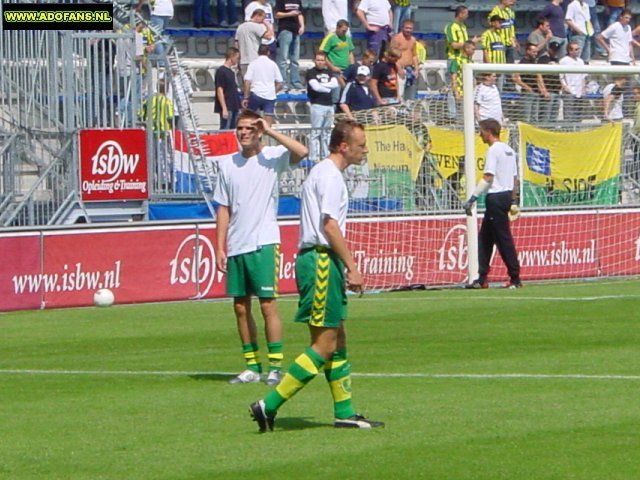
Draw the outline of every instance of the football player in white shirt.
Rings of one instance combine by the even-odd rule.
[[[227,294],[234,298],[234,310],[247,368],[229,383],[252,383],[260,381],[262,367],[258,355],[258,344],[255,320],[251,311],[251,297],[254,293],[259,299],[261,312],[265,322],[269,364],[269,370],[266,383],[272,385],[279,383],[282,360],[282,327],[275,300],[278,295],[278,278],[274,273],[280,259],[280,234],[277,222],[278,190],[278,176],[291,164],[295,164],[308,155],[308,149],[297,141],[272,129],[264,119],[254,112],[244,111],[238,118],[236,133],[241,151],[219,164],[219,172],[213,200],[220,205],[217,212],[217,240],[216,263],[219,270],[227,273]],[[281,145],[265,146],[260,139],[266,134]]]
[[[296,279],[300,295],[295,321],[308,324],[312,343],[295,361],[278,386],[263,399],[255,402],[250,407],[251,415],[258,424],[260,432],[272,431],[278,409],[314,378],[318,373],[323,371],[330,387],[334,403],[334,426],[338,428],[370,428],[384,426],[382,422],[369,420],[355,412],[351,400],[350,365],[347,358],[347,345],[344,321],[347,316],[347,300],[345,287],[356,292],[362,292],[364,282],[345,240],[348,193],[342,173],[348,166],[360,164],[368,150],[363,126],[352,120],[345,120],[337,123],[332,132],[329,146],[330,156],[313,167],[303,186],[299,250],[296,262]]]
[[[500,141],[500,125],[495,119],[486,119],[479,123],[481,139],[490,146],[487,152],[483,178],[479,182],[474,192],[464,205],[464,209],[467,215],[472,215],[471,209],[478,196],[487,193],[485,201],[486,208],[479,234],[479,253],[478,257],[479,267],[479,277],[466,287],[471,288],[488,288],[488,277],[494,245],[497,246],[498,251],[507,268],[510,280],[506,287],[511,288],[522,288],[520,277],[520,266],[510,228],[510,218],[517,218],[519,212],[517,201],[519,187],[518,180],[518,169],[516,155],[512,148]]]

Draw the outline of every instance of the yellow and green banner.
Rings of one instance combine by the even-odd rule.
[[[380,178],[380,182],[372,182],[369,187],[369,197],[378,197],[395,198],[402,201],[403,210],[413,208],[415,184],[424,155],[424,149],[415,137],[405,125],[394,125],[382,126],[366,125],[365,130],[367,140],[369,176]]]
[[[463,132],[436,127],[431,127],[429,131],[431,137],[432,145],[430,152],[440,174],[445,180],[456,174],[464,175],[464,159],[465,153]],[[488,147],[482,140],[480,136],[476,134],[475,139],[476,173],[476,183],[483,176],[485,158]],[[508,130],[501,130],[500,140],[507,143],[509,139]]]
[[[611,123],[588,131],[574,132],[558,132],[540,129],[524,123],[519,123],[520,155],[523,167],[524,192],[524,205],[544,206],[549,205],[588,204],[618,204],[622,137],[622,123]]]

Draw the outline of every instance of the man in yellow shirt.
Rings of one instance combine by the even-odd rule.
[[[492,9],[488,16],[489,21],[496,16],[500,18],[500,27],[499,32],[502,38],[503,43],[506,48],[505,52],[506,56],[506,63],[515,63],[515,53],[518,51],[520,47],[516,37],[515,22],[515,13],[511,7],[515,4],[515,0],[500,0],[500,3]]]

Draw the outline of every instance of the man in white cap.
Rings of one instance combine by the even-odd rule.
[[[373,108],[375,105],[375,101],[369,89],[368,84],[370,77],[370,70],[368,66],[364,65],[360,65],[357,69],[355,80],[348,83],[345,88],[342,94],[339,105],[341,110],[351,118],[351,112]]]

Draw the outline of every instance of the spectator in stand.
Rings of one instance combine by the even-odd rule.
[[[484,63],[493,63],[502,64],[506,63],[506,49],[501,32],[502,19],[497,15],[490,18],[490,28],[485,31],[482,35],[481,40],[483,47],[483,55]],[[500,75],[498,78],[498,89],[502,92],[504,84],[504,76]]]
[[[634,49],[634,45],[640,46],[638,42],[633,39],[632,30],[630,26],[632,15],[631,11],[627,10],[623,10],[617,21],[613,23],[602,32],[597,38],[598,43],[606,50],[610,65],[626,65],[635,64]]]
[[[348,0],[322,0],[322,11],[324,27],[327,33],[335,32],[336,26],[339,20],[349,20],[349,15]]]
[[[476,122],[488,119],[495,119],[502,125],[504,122],[500,93],[496,85],[497,75],[494,73],[487,72],[482,74],[482,80],[480,84],[476,86],[474,94],[474,110]]]
[[[362,65],[368,66],[370,71],[377,60],[377,54],[371,50],[365,50],[362,57],[361,61],[352,64],[346,69],[342,73],[343,81],[345,84],[356,80],[357,72],[358,67]]]
[[[417,42],[413,34],[415,23],[410,19],[405,19],[401,25],[402,31],[393,36],[390,43],[391,49],[398,51],[401,55],[398,61],[398,68],[404,71],[404,75],[401,76],[399,88],[399,96],[405,100],[415,100],[417,92],[417,83],[419,71],[419,66],[416,46]]]
[[[247,5],[245,9],[245,22],[250,21],[254,11],[259,9],[264,11],[265,15],[264,22],[271,32],[274,32],[275,20],[272,7],[267,0],[254,0]],[[261,45],[270,45],[270,55],[275,59],[276,49],[276,42],[275,33],[269,37],[266,36],[261,39]]]
[[[239,50],[234,47],[230,47],[225,54],[225,61],[223,65],[215,71],[215,97],[214,112],[220,114],[220,130],[230,130],[235,129],[238,115],[240,108],[240,103],[236,78],[236,73],[234,69],[238,64],[240,56]]]
[[[538,114],[540,95],[545,97],[548,95],[542,79],[542,75],[529,73],[513,74],[513,80],[515,84],[520,86],[521,90],[523,110],[523,118],[525,122],[533,123],[538,121]],[[525,54],[518,64],[526,65],[537,64],[538,51],[536,44],[528,43],[525,49]]]
[[[447,61],[447,71],[450,71],[451,63],[458,56],[462,55],[465,42],[469,40],[466,24],[465,23],[469,15],[469,11],[468,7],[462,5],[458,5],[455,10],[454,19],[452,22],[446,25],[444,31],[446,39]],[[479,42],[479,37],[475,36],[471,39],[475,43]]]
[[[581,53],[581,57],[585,64],[589,63],[591,56],[591,49],[590,40],[594,32],[591,20],[589,6],[582,0],[573,0],[569,5],[565,16],[565,20],[569,28],[569,41],[578,43]]]
[[[305,24],[301,0],[276,0],[275,16],[278,21],[277,50],[277,63],[285,83],[285,89],[303,89],[299,73],[300,43],[300,38],[304,32],[305,28]],[[287,63],[290,67],[287,73]]]
[[[358,6],[356,14],[361,22],[366,34],[367,42],[367,48],[376,52],[378,55],[388,47],[389,38],[393,21],[393,14],[388,0],[362,0]]]
[[[336,75],[329,70],[326,53],[319,51],[314,56],[315,67],[307,71],[306,77],[307,85],[307,94],[310,102],[311,124],[310,151],[309,160],[313,165],[327,156],[330,135],[334,120],[335,109],[334,104],[334,91],[339,89],[339,83]]]
[[[515,14],[512,7],[515,3],[515,0],[500,0],[498,5],[495,6],[488,15],[488,19],[491,21],[494,17],[499,17],[500,21],[499,32],[502,38],[502,42],[505,47],[505,62],[494,62],[497,63],[515,63],[516,52],[520,49],[520,47],[516,37],[515,22]]]
[[[392,4],[393,20],[393,33],[399,33],[402,26],[405,20],[411,19],[411,0],[391,0]]]
[[[451,81],[450,90],[448,97],[448,105],[449,117],[456,120],[458,117],[457,113],[461,104],[463,96],[463,86],[462,69],[465,64],[473,63],[473,55],[475,51],[475,43],[468,39],[464,44],[462,54],[452,60],[449,72]]]
[[[351,36],[349,34],[349,24],[347,20],[341,19],[336,24],[335,32],[327,34],[322,41],[318,50],[326,54],[326,62],[328,69],[340,78],[345,70],[351,65],[355,63],[353,52],[354,46]]]
[[[162,36],[169,22],[173,18],[174,10],[173,0],[150,0],[150,25],[152,30]],[[164,42],[160,39],[155,39],[155,54],[163,57],[165,50]],[[135,10],[140,11],[145,0],[139,0]]]
[[[559,106],[559,96],[561,89],[560,74],[546,74],[542,76],[543,82],[549,95],[542,98],[540,103],[539,118],[542,123],[547,124],[557,121]],[[560,56],[559,52],[562,47],[560,43],[555,41],[548,42],[547,52],[538,57],[537,64],[548,65],[558,65],[560,61]]]
[[[607,25],[609,26],[616,22],[628,4],[628,0],[603,0],[605,7],[605,14],[607,18]]]
[[[564,56],[566,52],[566,36],[565,13],[563,9],[560,5],[562,4],[563,0],[551,0],[549,4],[544,7],[539,16],[539,18],[546,18],[549,22],[552,35],[551,41],[555,41],[561,45],[559,52],[560,56]]]
[[[580,107],[582,99],[586,92],[586,82],[587,74],[581,73],[564,73],[560,75],[563,98],[563,120],[571,122],[581,121],[582,117]],[[563,66],[582,66],[585,64],[580,55],[580,43],[573,41],[567,45],[567,55],[560,60],[559,64]]]
[[[244,22],[250,21],[254,11],[257,9],[262,9],[265,13],[265,23],[271,24],[272,26],[275,24],[275,20],[272,7],[267,0],[254,0],[247,4],[244,10]]]
[[[240,71],[243,78],[250,63],[258,57],[258,49],[263,38],[273,38],[273,31],[265,22],[265,12],[260,9],[256,9],[253,13],[250,21],[242,23],[236,31],[235,40],[235,46],[240,50]]]
[[[348,117],[352,118],[352,112],[369,109],[375,107],[375,100],[372,95],[368,86],[370,75],[370,70],[368,66],[360,65],[357,69],[356,80],[348,83],[343,91],[340,102],[340,108]]]
[[[490,18],[490,28],[483,33],[481,39],[483,47],[483,51],[484,63],[491,63],[502,64],[506,63],[506,46],[504,43],[503,36],[501,32],[502,28],[501,27],[502,19],[496,15]]]
[[[591,46],[592,50],[592,54],[594,52],[602,57],[606,57],[607,53],[597,41],[596,42],[598,35],[602,32],[602,28],[597,10],[597,0],[585,0],[585,2],[589,8],[590,16],[593,28],[593,35],[590,39]]]
[[[173,161],[172,146],[173,144],[171,135],[174,125],[174,107],[172,102],[166,95],[166,85],[164,79],[159,79],[157,86],[157,93],[142,104],[142,110],[140,114],[141,120],[146,123],[150,122],[155,142],[156,174],[161,190],[168,192],[171,190],[171,185],[173,178]]]
[[[382,106],[400,103],[401,99],[399,95],[398,83],[399,71],[397,64],[400,54],[396,50],[389,49],[386,52],[382,61],[376,64],[373,69],[372,76],[370,80],[370,88],[378,106]]]
[[[193,7],[193,23],[195,28],[210,27],[216,26],[212,19],[211,14],[211,9],[210,0],[194,0]]]
[[[258,58],[254,60],[249,64],[244,80],[244,98],[242,102],[243,107],[256,112],[262,111],[266,121],[270,127],[272,125],[277,92],[282,89],[283,83],[283,79],[277,64],[269,58],[269,45],[260,45],[258,52]]]
[[[547,46],[553,37],[548,19],[543,17],[539,17],[536,22],[536,28],[528,35],[527,41],[529,44],[533,44],[537,46],[539,57],[547,53]]]
[[[235,0],[217,0],[217,15],[218,25],[221,27],[234,27],[238,25],[238,17],[236,7],[237,9]],[[224,14],[226,9],[226,15]]]
[[[622,76],[615,76],[613,79],[613,83],[608,84],[603,90],[603,113],[605,119],[611,122],[621,121],[624,117],[623,112],[624,95],[626,88],[626,77]]]

